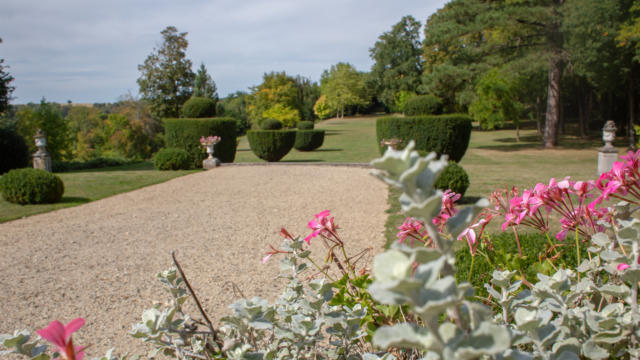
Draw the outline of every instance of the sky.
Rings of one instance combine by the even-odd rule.
[[[15,78],[12,104],[38,102],[44,97],[47,101],[83,103],[114,102],[126,94],[138,95],[138,65],[162,43],[161,30],[171,25],[188,34],[187,58],[192,61],[194,73],[203,62],[216,84],[221,97],[237,91],[249,91],[249,87],[260,84],[264,73],[274,71],[285,71],[291,75],[299,75],[318,81],[322,71],[339,62],[349,62],[361,71],[369,71],[373,63],[368,52],[381,34],[387,31],[405,15],[411,15],[423,24],[430,15],[445,5],[446,0],[201,0],[100,0],[3,0],[0,15],[0,59],[5,59],[6,70]]]

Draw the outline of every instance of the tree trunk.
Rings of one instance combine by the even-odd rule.
[[[635,124],[635,106],[636,102],[634,76],[635,78],[635,61],[631,67],[629,78],[629,133],[629,150],[635,151],[637,149],[636,144],[634,122]]]
[[[547,104],[546,112],[544,135],[544,147],[549,148],[557,146],[559,118],[560,94],[561,64],[560,56],[556,54],[550,57],[548,85]]]
[[[580,96],[578,100],[579,123],[579,134],[582,139],[586,139],[586,110],[585,110],[587,102],[588,101],[585,96]]]
[[[541,102],[540,97],[536,97],[535,113],[535,117],[537,129],[537,132],[539,136],[543,136],[543,134],[541,122]]]

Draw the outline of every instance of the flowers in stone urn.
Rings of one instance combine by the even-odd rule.
[[[200,143],[204,146],[209,147],[207,146],[212,146],[216,144],[221,141],[221,137],[217,136],[211,136],[211,135],[205,138],[203,135],[200,139]]]

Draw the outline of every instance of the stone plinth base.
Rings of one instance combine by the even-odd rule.
[[[598,171],[597,175],[599,176],[603,173],[607,172],[611,170],[613,165],[618,159],[618,152],[608,152],[598,151],[598,167],[597,171]]]
[[[208,158],[204,160],[203,161],[203,168],[206,169],[211,169],[216,167],[220,165],[221,164],[220,160],[214,157],[212,158]]]
[[[33,155],[33,168],[37,169],[41,169],[45,170],[49,172],[52,172],[52,163],[51,158],[48,153],[39,151],[34,154]]]

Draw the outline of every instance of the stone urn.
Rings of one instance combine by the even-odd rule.
[[[214,148],[217,143],[222,139],[218,136],[209,136],[207,137],[201,137],[200,140],[201,145],[205,148],[208,155],[208,157],[203,160],[203,169],[211,169],[221,165],[221,161],[213,156],[214,152]]]

